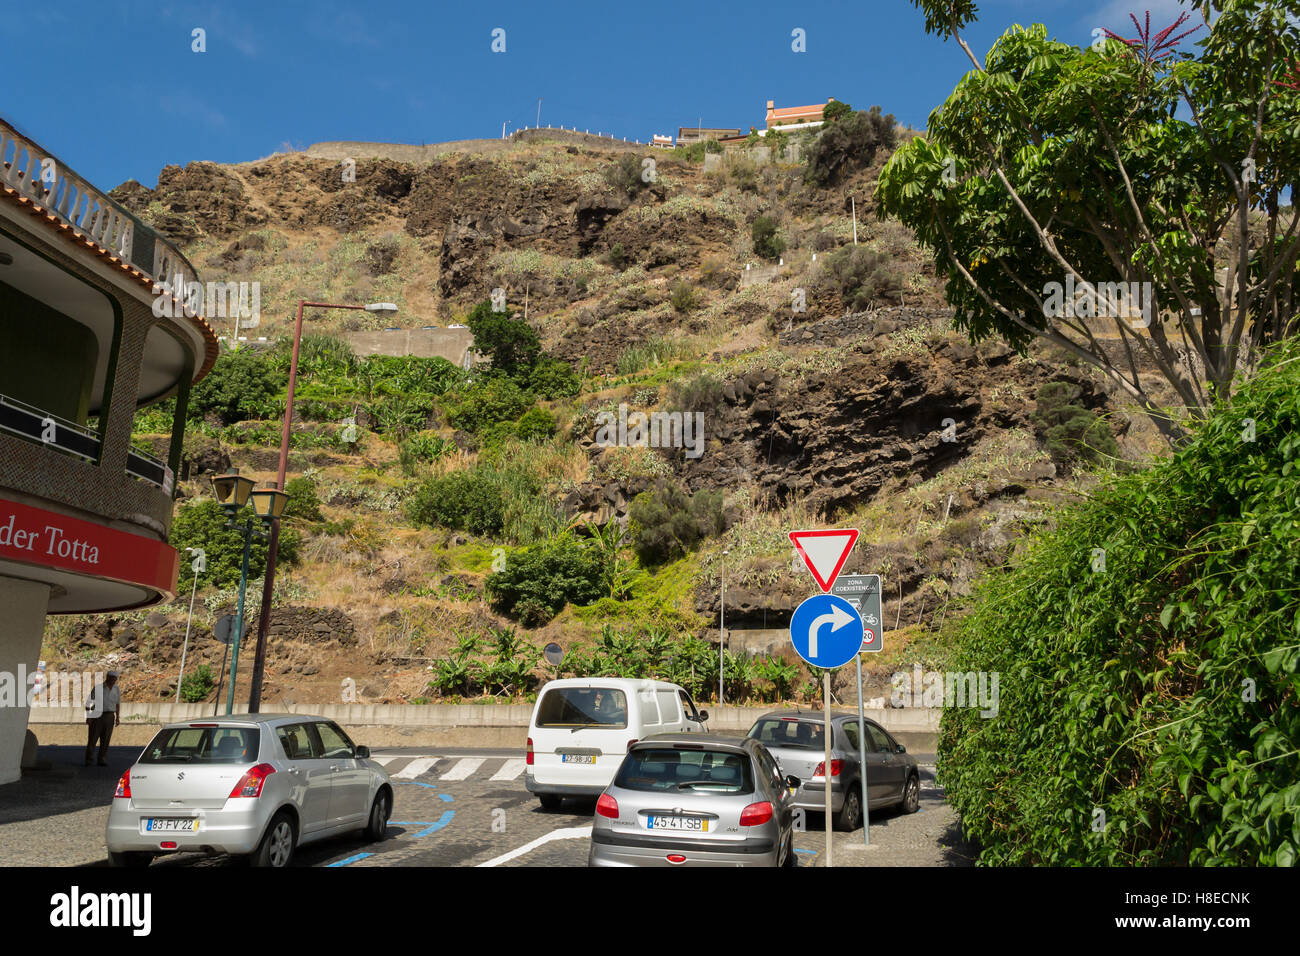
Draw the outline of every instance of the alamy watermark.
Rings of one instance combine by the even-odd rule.
[[[103,712],[102,694],[95,694],[88,708],[86,702],[92,691],[106,680],[106,672],[75,672],[45,671],[39,667],[29,673],[24,663],[19,665],[17,671],[0,671],[0,708],[37,707],[75,707],[85,709],[87,717],[99,717]]]
[[[685,457],[695,459],[702,455],[704,443],[703,412],[628,412],[627,403],[619,403],[618,412],[604,411],[596,414],[595,444],[602,447],[686,448]]]
[[[924,671],[918,663],[911,673],[905,671],[895,672],[891,679],[892,692],[890,700],[893,707],[978,707],[982,718],[991,718],[997,716],[999,704],[999,672],[958,672]]]
[[[1117,318],[1128,319],[1133,328],[1149,328],[1152,319],[1155,299],[1152,282],[1107,282],[1095,284],[1085,281],[1076,283],[1074,274],[1069,274],[1065,283],[1049,282],[1043,286],[1043,313],[1049,317],[1082,318]]]
[[[176,274],[170,283],[155,283],[152,290],[155,297],[151,311],[156,318],[174,318],[182,315],[207,319],[222,318],[238,318],[245,327],[254,327],[260,323],[261,282],[210,282],[186,281],[182,274]]]

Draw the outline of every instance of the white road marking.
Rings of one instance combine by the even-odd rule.
[[[456,781],[466,779],[484,763],[486,758],[465,758],[458,761],[452,769],[439,779],[446,781]]]
[[[563,828],[555,830],[507,853],[479,864],[478,867],[494,867],[523,855],[544,844],[555,840],[584,838],[589,837],[592,830],[591,826],[581,827]]]
[[[506,761],[497,772],[490,779],[493,781],[503,781],[512,780],[516,778],[525,771],[526,763],[525,759],[511,759]]]
[[[385,767],[394,761],[405,755],[389,754],[383,755],[372,755],[371,760]]]
[[[413,779],[426,771],[438,762],[442,758],[434,756],[432,757],[420,757],[413,760],[400,771],[393,775],[393,779]]]

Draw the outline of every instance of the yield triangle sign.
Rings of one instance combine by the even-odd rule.
[[[789,532],[789,537],[807,567],[823,591],[828,593],[840,572],[859,535],[858,529],[836,529],[832,530],[803,530]]]

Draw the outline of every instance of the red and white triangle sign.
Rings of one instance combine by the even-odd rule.
[[[790,531],[788,535],[808,569],[823,591],[828,593],[844,565],[859,535],[858,529],[834,529],[830,530],[810,530]]]

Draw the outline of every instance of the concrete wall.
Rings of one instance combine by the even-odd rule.
[[[473,344],[473,337],[468,329],[435,328],[431,329],[405,329],[390,331],[369,331],[348,333],[344,336],[358,356],[377,355],[400,356],[410,355],[427,358],[441,357],[462,368],[466,366],[466,357]]]
[[[17,678],[35,672],[40,650],[50,589],[48,585],[17,579],[0,577],[0,664],[0,679],[6,686],[0,686],[0,784],[9,783],[19,779],[29,712],[26,681]],[[59,708],[70,712],[65,719],[80,722],[84,736],[85,714],[81,709]]]

